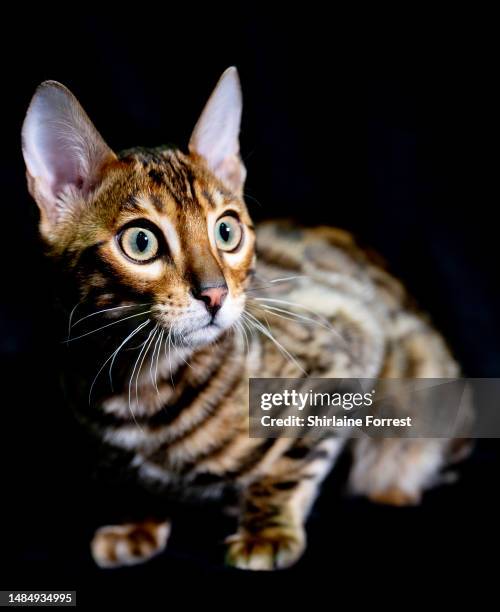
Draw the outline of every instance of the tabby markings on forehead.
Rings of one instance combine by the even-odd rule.
[[[154,201],[159,199],[150,195],[141,194],[143,195],[136,195],[135,200],[136,204],[143,210],[141,211],[150,212],[156,218],[156,213],[161,212],[163,205],[162,205],[160,210],[157,202]]]
[[[154,183],[160,186],[164,185],[165,181],[164,173],[156,169],[150,169],[148,173],[148,176],[152,179]]]
[[[158,196],[154,195],[150,195],[151,201],[157,212],[162,213],[164,210],[164,205],[162,201]]]
[[[212,196],[212,193],[207,189],[203,189],[202,191],[202,195],[205,200],[209,205],[211,208],[215,208],[216,204]]]
[[[125,200],[122,204],[121,209],[124,210],[132,212],[140,212],[140,207],[137,201],[136,200],[136,194],[130,194]]]
[[[212,194],[212,198],[215,203],[216,207],[220,207],[224,204],[225,200],[225,198],[223,194],[217,189]]]

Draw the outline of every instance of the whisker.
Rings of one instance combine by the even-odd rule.
[[[132,308],[137,307],[150,305],[152,303],[142,303],[140,304],[123,305],[111,308],[106,308],[89,314],[77,320],[74,324],[70,326],[70,329],[74,327],[83,321],[89,318],[102,313],[117,310],[128,308]]]
[[[158,368],[159,354],[161,347],[161,342],[164,334],[164,330],[161,330],[156,340],[152,355],[150,366],[150,374],[153,386],[154,386],[157,393],[159,396],[159,392],[157,384],[157,374]],[[156,362],[154,378],[153,377],[153,365],[156,354]]]
[[[69,339],[71,334],[72,322],[73,317],[75,312],[77,308],[81,303],[82,302],[77,302],[70,312],[68,323],[68,331],[67,342]]]
[[[272,283],[284,282],[301,278],[308,278],[308,276],[306,275],[294,275],[294,276],[272,279],[267,282]]]
[[[354,363],[361,364],[360,360],[353,355],[350,347],[347,341],[338,330],[334,328],[330,321],[324,316],[319,314],[312,309],[299,303],[273,298],[252,298],[248,306],[255,306],[259,308],[270,309],[275,312],[267,312],[278,317],[278,313],[284,313],[299,320],[303,320],[306,322],[314,323],[332,333],[338,340],[344,348],[348,350],[352,357]],[[267,302],[278,304],[290,305],[291,307],[300,308],[314,315],[317,319],[313,319],[289,310],[268,304]],[[264,302],[263,307],[255,302]]]
[[[243,315],[250,318],[256,328],[273,342],[281,353],[285,355],[288,359],[292,361],[305,376],[307,376],[307,373],[298,362],[293,355],[274,338],[273,334],[260,323],[254,316],[247,312],[246,311]]]
[[[169,363],[170,377],[173,389],[175,389],[175,388],[172,371],[171,354],[171,340],[172,326],[171,326],[168,333],[166,338],[164,347],[165,357],[167,357],[167,340],[168,342],[168,359]]]
[[[140,358],[145,348],[146,343],[142,347],[139,353],[130,376],[129,381],[128,396],[129,410],[133,419],[135,424],[137,425],[142,432],[142,428],[137,421],[135,414],[132,408],[131,399],[131,388],[133,377],[137,367]],[[152,335],[155,331],[156,327],[150,331],[146,342],[150,339]]]
[[[233,330],[234,330],[238,331],[240,335],[243,339],[245,343],[246,354],[247,353],[249,352],[249,348],[248,339],[246,335],[246,332],[242,326],[240,321],[236,320],[233,326]]]
[[[163,330],[162,328],[161,335],[160,344],[158,349],[156,365],[155,374],[155,385],[157,392],[158,396],[159,395],[158,384],[157,385],[158,377],[158,370],[159,362],[160,358],[161,346],[165,332],[164,328]]]
[[[192,365],[188,362],[186,360],[179,351],[175,341],[175,333],[180,334],[182,340],[184,345],[188,344],[185,337],[183,332],[179,331],[175,332],[175,321],[171,327],[171,335],[170,333],[171,339],[171,344],[179,358],[185,363],[185,365],[192,369],[193,369]]]
[[[147,345],[142,357],[139,367],[137,371],[135,383],[136,408],[137,410],[139,406],[138,393],[138,381],[142,368],[145,359],[154,340],[157,334],[159,325],[158,322],[153,330],[153,334]]]
[[[89,390],[89,394],[88,401],[90,406],[92,391],[97,380],[100,374],[108,362],[111,360],[110,371],[110,377],[111,387],[113,391],[111,375],[111,369],[116,356],[122,347],[137,333],[147,325],[150,321],[150,319],[146,320],[148,321],[142,323],[130,334],[127,337],[118,347],[106,360],[102,365],[94,378]]]
[[[63,341],[69,343],[97,332],[108,327],[112,326],[132,318],[140,316],[151,313],[153,309],[122,318],[116,321],[114,321],[99,328],[76,337]]]
[[[263,317],[265,320],[265,322],[269,332],[272,333],[271,331],[271,327],[266,315],[265,313],[263,316]],[[247,306],[260,307],[262,311],[264,309],[254,302],[249,302]],[[245,313],[248,315],[252,314],[247,310],[245,308]],[[259,323],[263,324],[260,320]]]
[[[246,291],[246,293],[262,290],[268,289],[274,284],[286,282],[302,278],[309,278],[309,275],[296,275],[292,276],[273,279],[269,279],[261,278],[257,275],[255,277],[261,284],[259,285],[251,284],[249,288]]]
[[[242,317],[241,322],[242,325],[245,330],[248,331],[248,334],[253,335],[253,328],[250,324],[246,319]]]
[[[250,352],[250,342],[248,336],[247,331],[244,326],[239,320],[238,322],[239,326],[243,333],[246,346],[246,350],[247,354]]]
[[[244,192],[244,198],[253,200],[258,206],[262,207],[262,205],[260,201],[258,201],[255,197],[251,195],[246,192]],[[248,156],[247,157],[248,159]]]
[[[262,310],[267,313],[274,316],[287,320],[294,322],[297,322],[298,319],[310,323],[315,324],[323,328],[337,336],[345,345],[345,339],[332,327],[328,327],[320,322],[297,314],[292,312],[281,309],[276,309],[270,310],[263,308]],[[287,316],[278,312],[275,312],[275,310],[286,312],[291,316]]]
[[[262,309],[270,314],[273,314],[278,317],[278,313],[284,313],[289,316],[281,318],[286,318],[292,320],[299,319],[316,325],[334,333],[338,334],[337,330],[334,329],[332,325],[328,324],[328,325],[325,324],[320,320],[313,319],[286,309],[281,308],[265,304],[265,308],[258,304],[253,304],[251,305]]]
[[[274,312],[270,310],[264,308],[263,311],[264,312],[277,317],[294,322],[297,322],[297,319],[293,318],[292,316],[288,316]]]
[[[124,351],[134,351],[141,348],[145,343],[147,341],[144,341],[139,344],[135,346],[132,346],[128,348],[124,349]]]
[[[327,318],[319,314],[313,310],[299,303],[273,298],[264,298],[260,297],[258,298],[252,298],[252,301],[257,302],[269,302],[287,305],[301,309],[312,314],[317,317],[317,321],[291,311],[267,304],[265,304],[266,307],[277,311],[286,313],[297,318],[307,321],[314,322],[317,324],[322,326],[330,331],[340,339],[346,345],[346,341],[336,329],[335,329]]]
[[[149,370],[151,383],[154,387],[153,368],[154,360],[156,353],[159,339],[160,341],[161,330],[157,335],[155,332],[155,336],[156,340],[154,343],[154,345],[150,361]]]
[[[119,351],[122,347],[124,345],[121,345],[115,353],[112,360],[111,361],[109,369],[109,375],[110,383],[112,391],[114,391],[113,387],[112,376],[112,370],[114,363]],[[130,339],[150,323],[151,319],[148,319],[148,320],[139,325],[139,327],[133,332],[129,338]]]
[[[193,369],[192,365],[188,362],[186,360],[179,351],[177,347],[175,342],[175,338],[172,338],[172,345],[178,356],[189,368]],[[183,338],[184,344],[188,344],[186,343],[185,338],[182,333],[181,334]]]

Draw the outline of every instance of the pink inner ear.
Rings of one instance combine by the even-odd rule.
[[[69,197],[63,198],[59,197],[64,193],[68,195],[80,193],[85,195],[97,185],[104,164],[114,156],[85,113],[74,96],[62,85],[51,80],[42,84],[34,95],[23,126],[23,152],[28,172],[30,189],[43,213],[43,217],[52,225],[64,210],[77,204],[78,199]]]
[[[213,170],[216,175],[226,184],[237,193],[241,190],[246,176],[246,171],[238,155],[233,155],[222,160]]]
[[[54,197],[69,187],[79,190],[85,189],[86,180],[83,172],[89,164],[87,159],[88,149],[84,140],[86,130],[78,131],[82,127],[75,123],[70,122],[76,118],[71,115],[52,118],[48,113],[48,109],[44,109],[45,112],[41,113],[34,131],[32,144],[37,155],[38,163],[38,171],[42,170],[40,178],[44,175]]]
[[[85,181],[75,167],[75,164],[70,163],[66,164],[62,164],[56,171],[51,185],[52,193],[56,197],[61,193],[68,189],[68,187],[72,187],[80,191],[84,191],[85,187]]]
[[[189,145],[190,151],[201,155],[206,161],[210,169],[224,182],[233,189],[240,192],[243,186],[245,171],[239,156],[239,135],[242,106],[241,91],[237,71],[232,67],[224,72],[208,101],[193,131]]]

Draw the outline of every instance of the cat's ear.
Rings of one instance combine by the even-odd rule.
[[[53,233],[58,222],[91,192],[99,183],[104,165],[117,158],[99,134],[73,94],[61,84],[54,81],[47,81],[38,86],[30,105],[22,129],[22,148],[27,170],[28,186],[41,211],[41,230],[47,237]]]
[[[239,154],[239,137],[242,109],[242,96],[238,73],[236,67],[230,67],[224,72],[209,99],[192,133],[189,144],[189,152],[201,155],[206,161],[212,172],[233,190],[238,193],[242,193],[246,171]]]

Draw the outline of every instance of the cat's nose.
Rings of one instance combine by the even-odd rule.
[[[208,311],[213,315],[220,309],[227,295],[228,291],[227,285],[224,284],[219,286],[205,287],[193,292],[195,298],[204,302]]]

